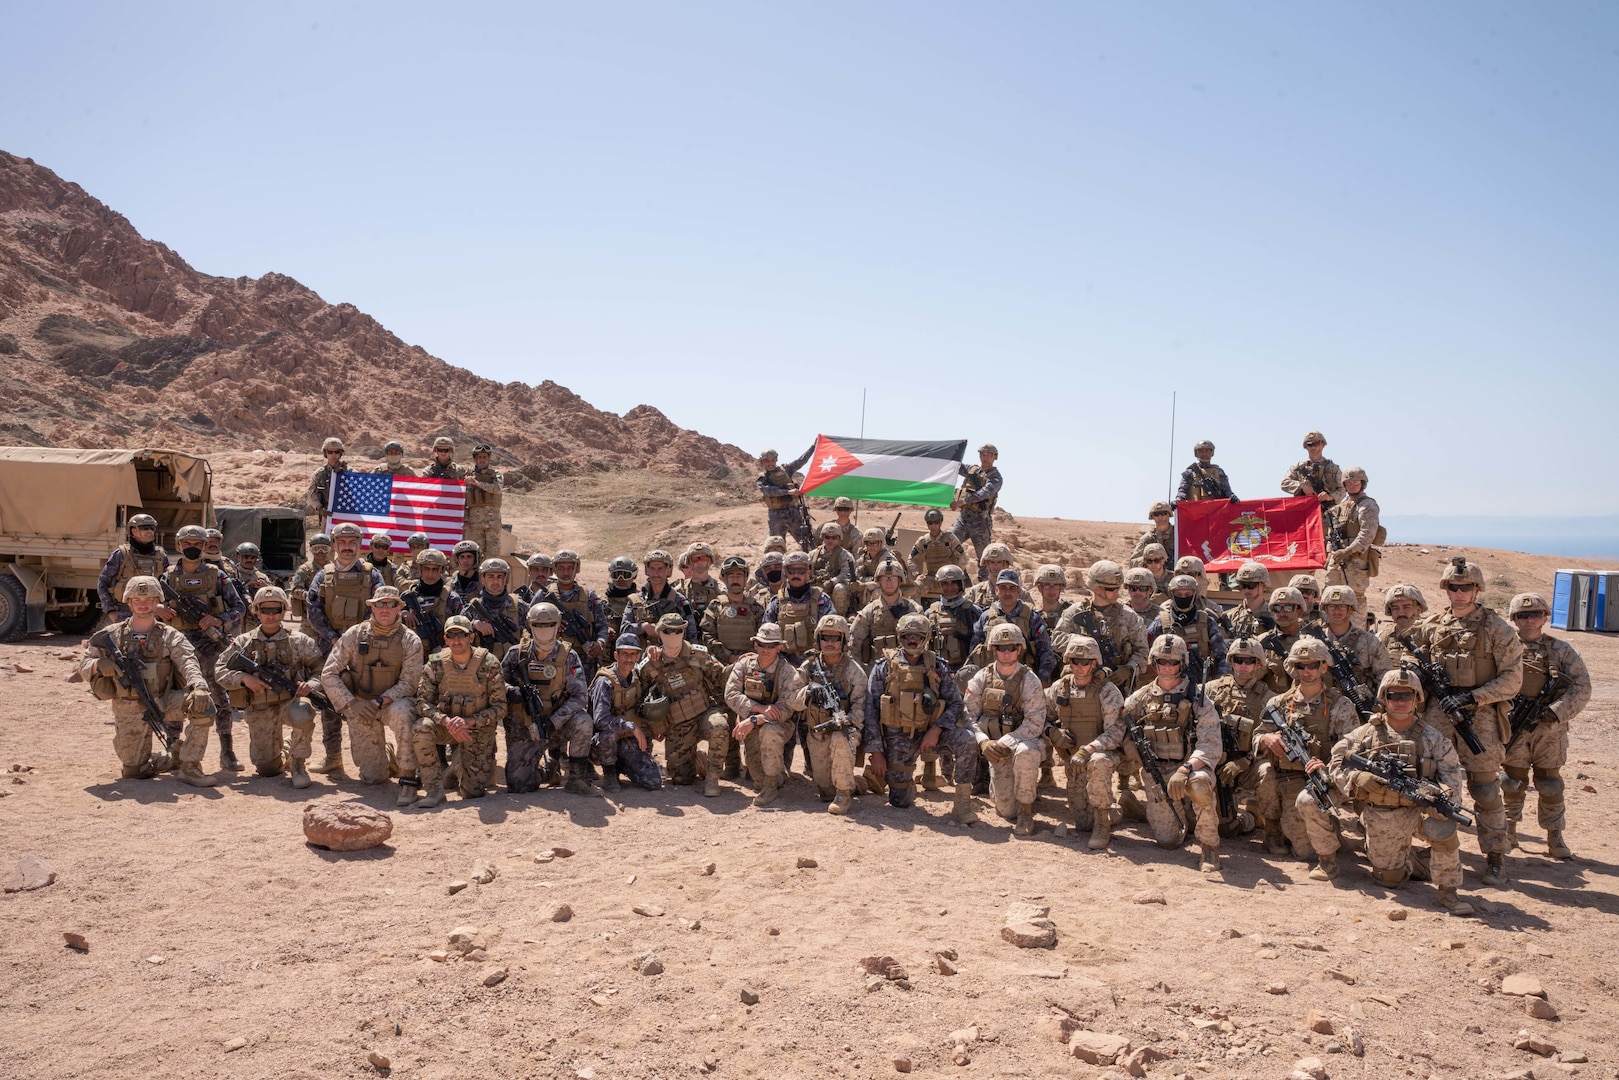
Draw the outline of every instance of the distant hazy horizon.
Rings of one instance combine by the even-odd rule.
[[[1460,545],[1495,548],[1535,554],[1591,559],[1614,558],[1619,565],[1619,515],[1578,517],[1397,515],[1384,514],[1382,518],[1391,542]]]

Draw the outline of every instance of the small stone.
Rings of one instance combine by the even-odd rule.
[[[1315,1080],[1326,1080],[1327,1071],[1319,1058],[1313,1057],[1305,1057],[1295,1062],[1293,1071],[1303,1073]]]
[[[1536,997],[1526,997],[1524,1001],[1526,1013],[1532,1018],[1551,1021],[1559,1019],[1559,1012],[1547,999]]]
[[[470,883],[465,880],[458,879],[450,882],[448,886],[448,891],[450,895],[454,895],[468,888]]]
[[[1262,948],[1256,951],[1256,957],[1260,959],[1273,960],[1279,957],[1279,951],[1273,948]]]
[[[1129,1040],[1119,1035],[1078,1029],[1072,1033],[1069,1040],[1070,1052],[1077,1058],[1090,1064],[1101,1065],[1112,1065],[1119,1058],[1129,1053],[1130,1047]]]
[[[226,1053],[234,1052],[243,1048],[247,1045],[247,1040],[243,1037],[238,1036],[227,1041],[223,1044],[223,1048]]]
[[[374,1050],[367,1053],[366,1059],[372,1066],[379,1070],[388,1070],[391,1066],[391,1060],[386,1056]]]
[[[1329,1035],[1334,1033],[1334,1027],[1332,1021],[1322,1012],[1312,1008],[1307,1015],[1307,1025],[1312,1032]]]
[[[715,862],[709,862],[700,868],[700,876],[711,876],[715,874],[717,867]]]
[[[969,1046],[975,1045],[979,1039],[979,1030],[975,1025],[951,1032],[949,1039],[951,1043]]]
[[[908,1073],[912,1071],[912,1062],[910,1058],[901,1056],[892,1059],[893,1066],[897,1072],[904,1073]]]
[[[165,958],[160,955],[153,955],[146,958],[146,962],[153,965],[161,965],[165,963]]]
[[[1390,921],[1405,921],[1408,917],[1408,910],[1402,907],[1394,907],[1386,910],[1386,918]]]
[[[1555,954],[1551,950],[1535,942],[1531,941],[1524,944],[1525,952],[1533,956],[1549,958]]]
[[[663,908],[654,904],[638,904],[633,907],[632,911],[645,917],[662,917],[665,913]]]
[[[12,663],[12,669],[18,673],[32,673],[36,670],[31,666],[18,662]]]
[[[1065,823],[1059,823],[1053,830],[1053,837],[1058,840],[1064,840],[1068,837],[1069,831],[1069,826]]]
[[[954,1047],[951,1056],[951,1061],[958,1066],[965,1066],[971,1063],[971,1059],[965,1046],[959,1045]]]
[[[1335,980],[1351,986],[1356,985],[1358,979],[1354,975],[1335,968],[1330,968],[1324,973],[1329,977]]]
[[[1557,1052],[1557,1048],[1549,1042],[1534,1035],[1524,1034],[1513,1042],[1513,1048],[1545,1057],[1549,1057]]]
[[[563,903],[553,908],[550,917],[551,921],[559,923],[569,921],[573,916],[574,912],[570,905]]]
[[[859,962],[861,966],[868,974],[881,976],[889,981],[896,981],[909,978],[907,973],[897,960],[891,956],[890,955],[862,957]]]
[[[935,957],[934,962],[934,967],[937,973],[942,976],[952,976],[956,974],[958,970],[954,964],[945,956],[941,954]]]
[[[1004,940],[1020,948],[1050,948],[1056,946],[1057,938],[1054,924],[1048,919],[1043,919],[1036,922],[1009,923],[1001,928],[1001,935]]]
[[[818,868],[818,862],[814,858],[801,856],[796,859],[796,865],[798,869],[814,868]]]
[[[1483,1034],[1483,1029],[1481,1025],[1475,1024],[1468,1024],[1464,1030],[1466,1034],[1479,1035]]]
[[[936,955],[951,961],[955,961],[959,959],[958,951],[952,948],[935,950]]]
[[[1325,952],[1326,948],[1322,944],[1307,940],[1297,940],[1291,943],[1294,947],[1304,951],[1321,952]]]
[[[1223,939],[1228,940],[1242,938],[1243,934],[1238,930],[1234,928],[1226,928],[1221,931],[1219,936]]]
[[[473,881],[481,885],[491,883],[498,875],[498,870],[492,863],[485,861],[477,864],[471,876]]]
[[[1534,1073],[1529,1069],[1523,1068],[1509,1071],[1505,1073],[1499,1074],[1497,1080],[1535,1080]]]
[[[446,962],[451,954],[445,949],[436,949],[428,952],[425,956],[430,960],[441,963]]]
[[[593,1068],[586,1067],[576,1071],[575,1076],[578,1080],[595,1080],[596,1075]]]
[[[648,953],[636,959],[636,969],[642,976],[651,976],[663,973],[664,967],[659,957],[654,953]]]
[[[1343,1052],[1344,1048],[1343,1044],[1335,1040],[1327,1042],[1323,1048],[1324,1052],[1331,1054],[1338,1054]]]
[[[1153,888],[1142,891],[1133,897],[1133,903],[1140,905],[1158,904],[1167,906],[1167,901],[1164,891],[1160,888]]]
[[[6,893],[36,890],[53,884],[57,879],[57,873],[51,866],[36,856],[28,855],[20,859],[6,874],[0,887]]]
[[[452,930],[449,935],[448,942],[450,950],[464,955],[476,950],[486,948],[486,943],[479,927],[469,925],[463,925]]]
[[[1574,1064],[1587,1063],[1589,1059],[1585,1052],[1576,1050],[1562,1051],[1557,1056],[1558,1062],[1566,1064]]]
[[[555,857],[554,853],[550,851],[542,851],[534,856],[533,861],[537,864],[545,864],[553,861]]]
[[[865,983],[865,990],[869,993],[879,991],[887,984],[887,980],[879,976],[870,976]]]
[[[488,959],[488,954],[486,950],[482,948],[475,948],[463,955],[464,961],[480,963]]]
[[[484,986],[489,987],[494,987],[505,981],[508,977],[508,969],[504,968],[499,968],[486,975],[482,981]]]
[[[1593,794],[1597,793],[1597,789],[1593,785],[1587,784],[1583,784],[1580,788],[1581,792]]]
[[[1339,1033],[1346,1049],[1353,1055],[1357,1057],[1364,1057],[1365,1047],[1364,1039],[1354,1027],[1344,1026]]]
[[[1441,948],[1447,950],[1459,950],[1465,948],[1466,944],[1464,941],[1457,939],[1446,939],[1441,942]]]
[[[65,946],[71,949],[86,954],[89,950],[89,946],[86,938],[82,935],[70,932],[64,932]]]
[[[748,986],[744,985],[740,989],[739,995],[742,1002],[746,1005],[752,1006],[758,1004],[760,997],[758,993]]]
[[[1511,996],[1520,996],[1547,997],[1546,992],[1539,979],[1532,975],[1522,973],[1507,975],[1502,981],[1500,988],[1500,994]]]
[[[700,920],[692,920],[687,923],[686,927],[688,931],[695,932],[701,930],[702,925]]]
[[[571,857],[576,853],[571,849],[559,846],[555,846],[549,850],[557,857],[565,859]]]
[[[637,875],[632,874],[627,877],[625,881],[626,885],[633,885],[637,879]]]
[[[779,936],[780,932],[778,928],[774,927],[769,927],[767,931],[768,936]]]

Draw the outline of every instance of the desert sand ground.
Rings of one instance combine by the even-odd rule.
[[[1506,890],[1480,890],[1476,842],[1464,838],[1465,895],[1482,909],[1476,919],[1443,916],[1425,882],[1390,891],[1374,885],[1357,855],[1335,884],[1308,881],[1306,864],[1268,857],[1254,836],[1227,843],[1223,881],[1204,880],[1190,851],[1160,852],[1138,826],[1123,825],[1101,855],[1067,830],[1060,791],[1043,790],[1036,836],[1018,841],[980,799],[983,825],[953,825],[943,792],[901,812],[868,795],[847,818],[830,817],[801,779],[771,809],[756,810],[737,786],[711,801],[687,787],[586,799],[555,792],[449,802],[436,812],[393,811],[394,789],[318,777],[307,792],[242,773],[207,791],[163,780],[118,780],[107,710],[67,679],[81,639],[41,637],[0,648],[0,873],[25,854],[44,858],[59,875],[50,887],[0,896],[0,1038],[7,1075],[53,1077],[597,1077],[879,1077],[897,1073],[1030,1077],[1094,1077],[1126,1069],[1078,1060],[1062,1039],[1075,1028],[1126,1037],[1148,1077],[1280,1077],[1311,1056],[1334,1078],[1619,1075],[1619,977],[1612,972],[1619,901],[1618,641],[1574,634],[1597,680],[1595,701],[1575,723],[1568,779],[1571,862],[1549,861],[1531,809]],[[600,474],[509,499],[507,516],[521,547],[579,547],[589,581],[601,581],[607,558],[704,536],[723,550],[757,551],[763,516],[754,503],[712,504],[701,485]],[[1137,525],[1022,519],[1004,526],[1025,566],[1123,555]],[[341,855],[306,846],[299,823],[304,803],[325,796],[360,800],[394,815],[392,840],[373,851]],[[1549,589],[1553,558],[1468,550],[1486,569],[1492,605],[1523,588]],[[1413,579],[1435,600],[1437,571],[1452,549],[1394,546],[1377,585]],[[1003,915],[1020,901],[1050,907],[1056,947],[1022,950],[1001,939]],[[1512,973],[1536,976],[1560,1020],[1533,1019],[1500,982]],[[454,929],[478,927],[488,958],[434,960]],[[281,476],[234,482],[243,497],[277,493],[306,468],[290,459]],[[862,957],[894,957],[905,980],[869,975]],[[449,892],[483,862],[499,871],[492,882]],[[1514,1049],[1524,1030],[1553,1053]],[[644,976],[634,965],[651,951],[663,972]],[[88,953],[64,948],[64,932],[84,935]]]

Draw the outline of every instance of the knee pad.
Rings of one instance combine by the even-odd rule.
[[[1529,771],[1507,767],[1499,781],[1504,795],[1510,797],[1521,799],[1528,785],[1529,777]]]
[[[1386,887],[1396,887],[1404,883],[1409,878],[1409,871],[1407,867],[1387,870],[1375,869],[1370,870],[1372,878]]]
[[[889,804],[897,808],[908,808],[912,806],[914,801],[914,790],[910,778],[906,776],[903,780],[891,776],[889,784]]]
[[[1564,793],[1564,781],[1560,774],[1560,770],[1534,770],[1534,787],[1543,800],[1562,800]]]
[[[1477,809],[1487,811],[1499,809],[1504,805],[1501,785],[1495,777],[1476,780],[1470,777],[1467,783],[1468,792]]]
[[[1455,822],[1447,818],[1424,817],[1421,827],[1422,834],[1431,842],[1442,843],[1456,836],[1457,826]]]

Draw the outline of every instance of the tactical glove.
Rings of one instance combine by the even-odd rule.
[[[1452,713],[1470,708],[1475,705],[1475,699],[1471,690],[1458,690],[1441,698],[1441,708],[1448,713]]]
[[[1189,776],[1189,771],[1183,766],[1175,771],[1168,779],[1166,785],[1170,801],[1179,802],[1185,798]]]
[[[378,718],[380,710],[374,699],[355,697],[345,711],[354,718],[366,722],[374,721]]]

